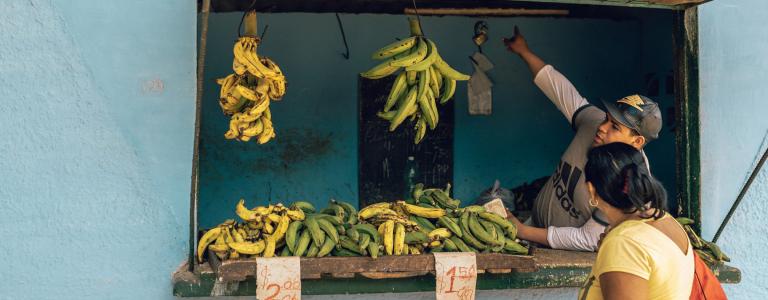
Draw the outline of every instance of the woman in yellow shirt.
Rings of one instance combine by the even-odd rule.
[[[607,216],[611,229],[604,238],[598,251],[597,258],[590,275],[580,291],[578,299],[689,299],[691,291],[694,270],[693,251],[684,230],[670,215],[663,210],[666,204],[666,192],[662,185],[649,173],[641,153],[632,147],[621,143],[614,143],[594,148],[589,152],[585,172],[588,190],[591,196],[590,205],[602,211]]]

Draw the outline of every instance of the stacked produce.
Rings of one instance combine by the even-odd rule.
[[[683,227],[687,233],[692,246],[702,260],[706,262],[711,268],[725,262],[730,262],[730,259],[715,243],[709,242],[699,237],[690,225],[695,224],[693,219],[682,217],[675,218]]]
[[[469,252],[525,254],[529,251],[516,241],[516,226],[500,216],[487,211],[481,206],[460,207],[460,201],[449,196],[450,185],[444,189],[431,188],[425,190],[420,183],[414,188],[412,198],[405,201],[383,202],[370,205],[358,211],[350,204],[343,201],[331,200],[326,208],[316,212],[314,205],[303,201],[295,202],[287,207],[280,204],[247,209],[242,199],[236,206],[236,213],[245,222],[241,223],[229,220],[205,232],[201,238],[197,249],[198,259],[202,262],[204,254],[208,248],[221,259],[231,259],[251,257],[294,256],[314,257],[333,256],[369,256],[375,259],[381,255],[413,255],[435,252]]]
[[[256,51],[260,40],[256,35],[256,17],[255,12],[249,12],[245,18],[245,36],[240,37],[234,46],[233,73],[216,81],[221,85],[219,104],[225,114],[231,116],[229,129],[225,134],[225,138],[246,142],[255,137],[259,144],[263,144],[275,137],[274,129],[269,105],[272,100],[280,100],[285,94],[286,79],[279,67],[270,58],[258,55]]]
[[[390,122],[389,130],[393,131],[409,117],[414,124],[416,132],[414,143],[418,144],[425,136],[427,128],[434,130],[438,124],[439,116],[436,102],[443,104],[450,100],[455,91],[457,80],[469,80],[468,76],[457,71],[448,65],[439,54],[435,43],[423,36],[421,29],[417,20],[410,19],[411,36],[381,48],[373,54],[372,59],[386,60],[360,75],[370,79],[377,79],[392,75],[403,69],[397,76],[391,89],[383,109],[377,116]]]

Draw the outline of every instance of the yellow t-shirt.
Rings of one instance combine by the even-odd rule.
[[[622,272],[632,274],[642,278],[648,280],[649,299],[689,299],[692,286],[694,269],[693,250],[689,244],[687,252],[683,254],[679,247],[668,237],[664,233],[641,220],[629,220],[622,223],[607,234],[599,248],[596,261],[588,278],[580,291],[578,299],[583,300],[603,299],[599,278],[601,274],[609,272]]]

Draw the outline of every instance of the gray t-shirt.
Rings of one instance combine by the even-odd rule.
[[[584,167],[598,127],[605,119],[605,112],[598,108],[589,104],[578,92],[568,80],[551,66],[547,65],[534,77],[534,82],[557,107],[571,123],[572,127],[576,132],[573,139],[561,158],[560,162],[552,175],[537,196],[534,202],[532,216],[534,225],[538,227],[579,227],[583,225],[592,217],[593,209],[588,203],[589,198],[584,179]]]

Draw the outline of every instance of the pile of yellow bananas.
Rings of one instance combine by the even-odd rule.
[[[460,201],[449,197],[450,185],[444,189],[423,189],[420,183],[414,188],[412,198],[405,201],[385,202],[370,205],[358,211],[352,204],[343,201],[331,200],[327,207],[317,212],[312,204],[302,201],[294,202],[288,207],[278,204],[247,209],[242,199],[236,206],[236,214],[245,222],[240,224],[231,219],[205,232],[201,238],[197,250],[198,258],[201,262],[208,248],[221,259],[232,259],[252,257],[293,256],[313,257],[334,256],[369,256],[376,259],[380,255],[412,255],[435,252],[491,252],[515,254],[525,254],[529,251],[516,241],[516,226],[500,216],[487,211],[481,206],[459,207]]]
[[[239,38],[234,46],[233,73],[216,81],[221,86],[219,104],[225,114],[231,116],[229,129],[225,134],[225,138],[246,142],[252,138],[256,137],[259,144],[263,144],[274,138],[275,134],[269,107],[271,101],[280,99],[284,96],[286,89],[286,79],[277,64],[267,57],[257,55],[257,49],[260,39],[255,36],[256,28],[256,14],[252,12],[246,15],[245,19],[246,35]]]
[[[730,262],[730,259],[715,243],[709,242],[699,237],[690,225],[695,224],[693,219],[682,217],[675,218],[683,227],[687,233],[692,246],[702,260],[704,260],[709,266],[715,266],[726,262]]]
[[[437,252],[491,252],[515,254],[525,254],[529,251],[516,241],[517,230],[515,225],[500,216],[486,211],[484,207],[475,205],[460,208],[460,200],[449,198],[450,184],[444,189],[424,189],[419,183],[414,189],[411,198],[405,201],[397,201],[393,203],[377,203],[360,210],[358,215],[361,222],[377,225],[379,234],[383,236],[385,250],[388,255],[401,255]]]
[[[468,80],[469,76],[461,73],[449,66],[441,57],[434,42],[423,36],[421,29],[417,20],[410,19],[411,36],[381,48],[372,55],[373,59],[387,59],[360,75],[370,79],[378,79],[391,75],[404,68],[397,76],[391,89],[382,112],[377,113],[379,117],[390,122],[389,130],[393,131],[409,117],[415,123],[414,127],[416,131],[414,142],[418,144],[425,137],[427,126],[434,131],[439,120],[439,116],[436,102],[439,98],[440,105],[446,103],[454,94],[457,80]]]

